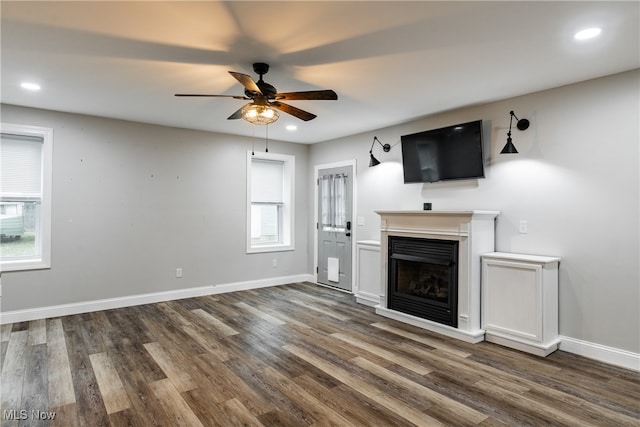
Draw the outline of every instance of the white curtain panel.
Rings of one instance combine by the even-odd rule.
[[[322,197],[321,222],[324,231],[344,231],[346,227],[346,176],[342,174],[336,175],[326,175],[321,177],[321,191]]]

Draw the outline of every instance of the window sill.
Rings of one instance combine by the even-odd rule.
[[[262,246],[258,246],[247,248],[247,254],[256,253],[280,252],[287,251],[291,251],[295,250],[294,245],[266,245]]]
[[[19,261],[3,261],[0,265],[0,271],[4,272],[37,270],[50,269],[51,267],[50,263],[46,262],[42,260],[21,260]]]

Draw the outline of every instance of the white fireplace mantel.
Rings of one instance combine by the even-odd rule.
[[[380,304],[375,308],[378,314],[468,342],[476,343],[484,340],[485,331],[481,327],[481,285],[481,255],[495,250],[495,220],[500,211],[473,210],[447,211],[404,211],[375,211],[381,218],[381,238],[380,247],[381,263]],[[387,309],[388,261],[388,236],[400,236],[430,239],[454,240],[459,242],[458,265],[458,327],[456,328],[393,310]]]

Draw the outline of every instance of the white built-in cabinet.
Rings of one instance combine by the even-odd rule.
[[[558,321],[558,270],[560,258],[556,257],[494,252],[482,255],[482,326],[485,331],[485,340],[541,356],[546,356],[556,350],[559,344]]]
[[[356,280],[354,292],[357,302],[370,306],[375,306],[380,304],[380,288],[381,284],[380,275],[381,270],[380,249],[380,242],[372,240],[365,240],[356,242]]]

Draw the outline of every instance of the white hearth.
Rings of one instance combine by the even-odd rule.
[[[400,321],[432,331],[473,343],[484,341],[485,331],[481,327],[481,255],[495,251],[495,221],[499,211],[471,210],[469,211],[376,211],[381,217],[381,240],[380,244],[381,262],[380,304],[376,306],[376,313]],[[429,239],[441,239],[458,241],[458,317],[457,328],[389,309],[387,303],[388,269],[388,236],[400,236]]]

